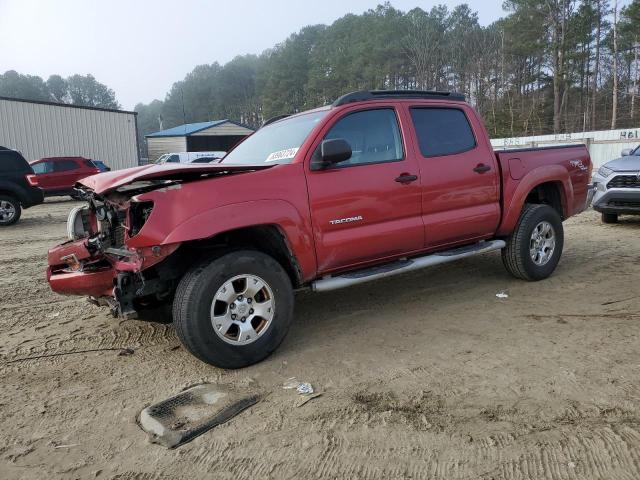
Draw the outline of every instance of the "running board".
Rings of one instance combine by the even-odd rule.
[[[491,240],[489,241],[482,241],[475,244],[424,256],[396,261],[382,265],[354,271],[335,276],[327,276],[313,282],[311,286],[314,291],[329,291],[387,277],[457,260],[479,254],[504,248],[507,244],[502,240]]]

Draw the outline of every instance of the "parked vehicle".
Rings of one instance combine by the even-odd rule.
[[[48,281],[55,292],[89,296],[95,303],[109,306],[114,314],[125,316],[145,315],[147,309],[171,304],[176,332],[189,351],[205,362],[225,368],[243,367],[261,360],[275,350],[286,335],[293,318],[294,290],[307,287],[317,291],[331,290],[499,249],[506,268],[514,277],[532,281],[544,279],[556,269],[563,247],[563,220],[584,210],[591,200],[591,163],[586,146],[526,149],[494,152],[480,117],[461,95],[439,92],[364,91],[345,95],[329,106],[272,121],[236,146],[219,164],[146,166],[94,176],[82,181],[89,205],[69,215],[70,241],[49,251]]]
[[[596,211],[600,212],[604,223],[617,223],[619,215],[640,215],[640,147],[633,149],[626,149],[622,151],[622,157],[611,161],[602,166],[594,175],[593,179],[596,186],[596,193],[594,197],[593,206]]]
[[[6,226],[14,224],[20,219],[22,210],[43,202],[43,192],[38,186],[38,179],[30,165],[19,152],[0,146],[0,226]]]
[[[92,160],[82,157],[48,157],[32,162],[31,165],[38,178],[39,185],[43,190],[46,197],[51,196],[64,196],[69,195],[73,198],[79,198],[74,190],[74,185],[81,179],[101,172],[101,170],[94,164]]]
[[[111,168],[106,165],[103,161],[97,160],[93,160],[92,158],[91,162],[102,172],[109,171],[111,171]]]
[[[222,159],[218,157],[213,157],[209,156],[211,157],[201,157],[197,158],[190,162],[190,163],[194,164],[211,163],[219,163]]]
[[[175,163],[202,163],[195,161],[204,157],[216,159],[220,159],[224,157],[227,152],[221,151],[209,151],[207,152],[177,152],[164,154],[155,161],[156,164]]]

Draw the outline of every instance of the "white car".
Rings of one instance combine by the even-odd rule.
[[[593,201],[593,208],[602,214],[602,222],[607,223],[616,223],[619,215],[640,215],[640,147],[633,149],[626,149],[622,151],[622,157],[611,161],[602,166],[593,176],[593,180],[596,186],[596,191]]]
[[[161,156],[155,161],[156,164],[175,163],[209,163],[209,162],[221,159],[228,153],[224,151],[208,151],[206,152],[180,152],[168,153]]]

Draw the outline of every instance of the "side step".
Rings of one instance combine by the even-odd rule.
[[[313,282],[311,286],[314,291],[329,291],[391,276],[457,260],[479,254],[504,248],[507,244],[502,240],[491,240],[489,241],[482,241],[475,244],[414,258],[396,261],[382,265],[354,271],[335,276],[327,276]]]

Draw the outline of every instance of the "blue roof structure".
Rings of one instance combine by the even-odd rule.
[[[220,125],[227,122],[236,124],[236,122],[232,122],[227,119],[217,120],[204,122],[185,124],[146,135],[147,138],[162,137],[166,137],[187,136],[212,127]]]

